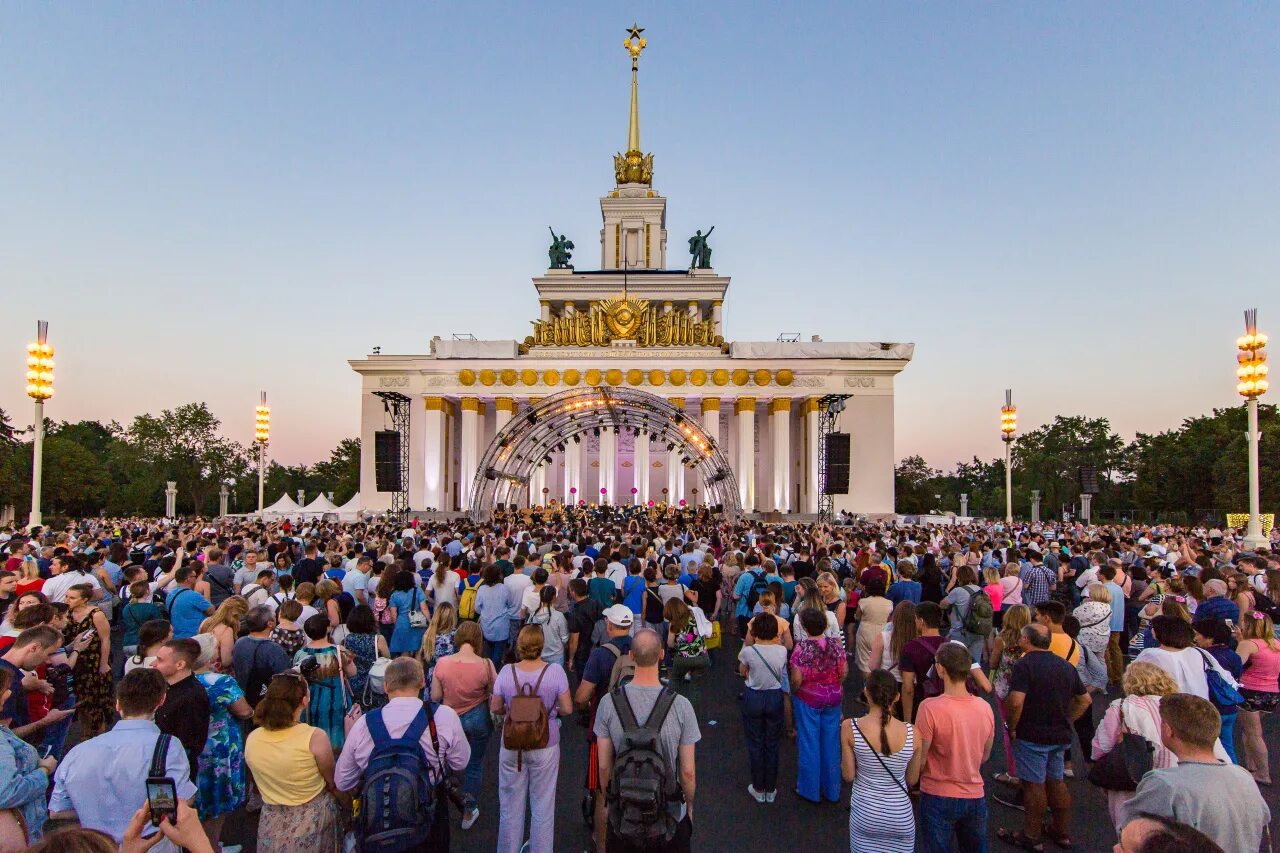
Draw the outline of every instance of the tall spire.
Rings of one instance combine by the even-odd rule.
[[[653,156],[642,152],[640,146],[640,131],[638,101],[638,61],[648,42],[641,35],[645,30],[634,23],[628,30],[628,37],[624,42],[624,48],[630,53],[632,74],[628,142],[628,146],[625,155],[619,154],[615,155],[615,176],[619,185],[629,183],[652,184]]]

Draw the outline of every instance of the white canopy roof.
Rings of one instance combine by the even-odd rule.
[[[338,511],[338,507],[323,493],[320,493],[314,500],[301,509],[302,512],[308,514],[314,514],[333,513]]]
[[[356,492],[349,500],[336,510],[339,514],[340,520],[345,521],[354,521],[358,519],[362,508],[362,502],[360,493]]]
[[[282,494],[281,498],[271,505],[264,508],[261,514],[264,516],[285,516],[297,514],[303,511],[301,506],[291,497],[287,494]]]

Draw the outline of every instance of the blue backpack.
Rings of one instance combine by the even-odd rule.
[[[423,848],[431,834],[436,813],[437,792],[430,765],[420,743],[422,733],[429,728],[436,755],[440,752],[431,706],[426,702],[400,738],[391,738],[383,722],[380,708],[364,716],[374,745],[363,779],[359,812],[356,821],[361,850],[367,853],[398,853]]]

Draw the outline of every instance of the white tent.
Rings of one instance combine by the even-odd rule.
[[[279,500],[263,509],[261,515],[268,518],[273,517],[277,518],[297,515],[303,511],[301,506],[291,497],[286,492]]]
[[[358,520],[362,509],[361,495],[357,492],[345,503],[340,507],[336,508],[340,520],[345,522]]]
[[[334,513],[338,512],[338,508],[324,493],[320,493],[314,500],[301,509],[302,513],[307,516],[318,516],[327,513]]]

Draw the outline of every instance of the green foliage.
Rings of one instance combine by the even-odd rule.
[[[221,483],[232,483],[231,512],[250,512],[257,508],[257,448],[246,448],[220,434],[220,421],[204,403],[191,403],[153,415],[138,415],[125,427],[113,422],[46,423],[41,505],[47,515],[58,512],[72,517],[107,513],[113,515],[156,515],[163,509],[166,480],[178,482],[180,514],[216,514]],[[309,501],[320,492],[335,492],[335,500],[341,505],[359,489],[359,439],[343,439],[326,460],[311,467],[268,465],[267,501],[272,502],[285,492],[292,494],[304,487]],[[0,505],[15,505],[21,519],[30,503],[32,436],[14,430],[4,412],[0,409]]]
[[[1029,517],[1032,489],[1041,491],[1042,517],[1056,516],[1063,506],[1072,507],[1079,502],[1079,467],[1088,463],[1097,467],[1100,491],[1093,501],[1095,518],[1108,511],[1137,513],[1139,517],[1188,522],[1213,519],[1222,524],[1225,513],[1247,511],[1247,463],[1246,410],[1244,405],[1185,420],[1179,428],[1155,434],[1139,434],[1127,445],[1113,432],[1107,419],[1064,415],[1017,438],[1012,446],[1015,517]],[[919,456],[904,459],[896,471],[897,511],[915,514],[937,507],[958,512],[960,493],[968,493],[971,515],[999,518],[1004,512],[1004,460],[961,462],[948,472],[932,470]],[[1266,441],[1267,436],[1280,437],[1280,414],[1275,406],[1262,405],[1258,416],[1264,439],[1260,445],[1260,475],[1263,512],[1280,510],[1280,440]]]

